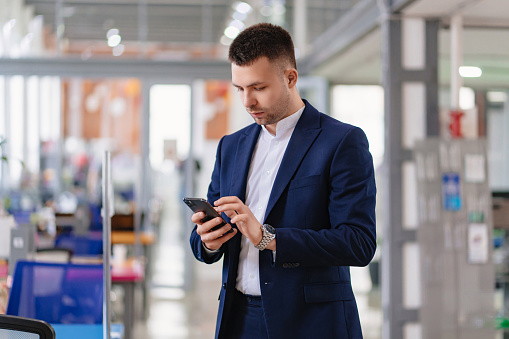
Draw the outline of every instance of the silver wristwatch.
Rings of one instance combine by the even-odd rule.
[[[266,224],[265,225],[261,226],[262,234],[262,238],[259,244],[255,246],[255,247],[261,251],[263,251],[270,242],[271,241],[276,238],[276,232],[273,226]]]

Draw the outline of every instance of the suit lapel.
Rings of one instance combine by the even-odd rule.
[[[246,129],[245,133],[240,136],[236,152],[233,172],[231,180],[230,191],[230,196],[236,196],[245,203],[246,197],[247,179],[253,152],[257,142],[261,127],[253,123],[252,128]],[[242,234],[239,232],[227,243],[230,247],[231,253],[240,253]],[[235,267],[235,274],[228,274],[234,286],[235,283],[236,275],[236,271],[239,259],[238,255],[229,256],[230,263],[229,267]]]
[[[282,193],[289,183],[312,144],[321,131],[320,124],[320,113],[306,101],[304,100],[306,107],[299,120],[294,130],[286,150],[272,188],[264,220],[267,218]]]
[[[231,182],[230,191],[230,196],[236,196],[245,202],[246,196],[247,179],[253,152],[257,142],[261,127],[253,123],[252,128],[247,129],[245,133],[240,137],[236,151],[233,175]]]

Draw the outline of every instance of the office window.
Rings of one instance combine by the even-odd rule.
[[[60,137],[60,119],[61,107],[60,100],[61,102],[60,77],[53,77],[45,76],[40,79],[40,133],[41,141],[57,141]]]
[[[6,129],[5,125],[6,121],[5,114],[5,77],[1,76],[0,77],[0,139],[1,141],[5,137]],[[3,189],[5,180],[3,179],[4,177],[4,166],[3,161],[0,160],[0,191]],[[1,157],[3,154],[0,149],[1,156],[0,154]]]
[[[332,116],[344,122],[360,127],[366,133],[376,169],[383,161],[384,149],[384,94],[382,86],[365,86],[339,85],[333,87],[331,100],[332,112]]]
[[[21,175],[22,167],[21,162],[23,158],[24,132],[23,123],[24,125],[24,106],[25,102],[24,87],[25,83],[22,76],[13,76],[8,83],[9,89],[8,107],[6,107],[6,112],[9,116],[9,130],[7,144],[9,151],[10,187],[15,188],[18,186]]]
[[[25,158],[25,166],[30,173],[38,173],[39,171],[39,117],[39,104],[40,100],[39,91],[39,78],[35,76],[32,76],[26,79],[26,85],[27,89],[26,112],[27,123],[26,130],[26,143],[25,147],[26,151]]]
[[[165,160],[182,161],[188,156],[190,145],[190,136],[191,88],[187,85],[167,85],[159,84],[151,86],[150,93],[150,162],[154,168],[159,168]]]
[[[505,192],[509,191],[509,99],[509,91],[497,90],[499,91],[488,91],[486,103],[487,127],[488,157],[488,163],[490,187],[494,191],[501,191]]]
[[[5,135],[5,103],[5,78],[4,76],[0,76],[0,138],[4,137]]]

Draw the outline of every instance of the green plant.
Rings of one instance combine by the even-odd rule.
[[[7,164],[9,161],[8,157],[4,155],[3,148],[6,143],[7,143],[7,139],[3,137],[0,137],[0,150],[1,160],[6,162]],[[19,160],[20,163],[23,169],[25,168],[25,163],[21,160]]]
[[[0,139],[0,153],[2,161],[8,162],[8,161],[7,157],[3,155],[3,146],[6,142],[7,141],[4,137],[3,139]]]
[[[0,216],[4,215],[6,213],[5,210],[9,208],[10,203],[10,199],[6,195],[5,199],[4,196],[5,192],[3,192],[2,182],[0,181]],[[4,137],[0,137],[0,166],[1,168],[3,162],[4,162],[8,165],[9,159],[4,153],[3,147],[4,147],[8,140]],[[22,167],[22,169],[25,169],[25,165],[23,161],[19,160],[20,163]],[[0,174],[0,180],[2,177]]]

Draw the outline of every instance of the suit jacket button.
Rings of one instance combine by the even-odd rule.
[[[289,266],[289,264],[288,263],[284,263],[282,266],[284,267],[282,268],[288,268]]]

